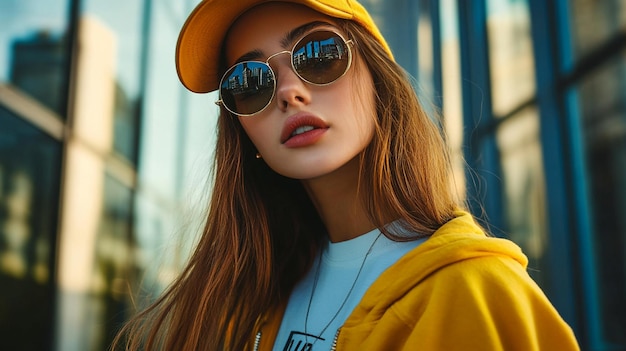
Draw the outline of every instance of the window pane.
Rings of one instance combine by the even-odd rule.
[[[394,58],[412,77],[418,77],[418,70],[417,66],[418,60],[417,54],[419,45],[421,51],[421,45],[417,39],[418,31],[417,27],[419,12],[419,1],[413,0],[361,0],[361,2],[371,15],[378,26],[394,54]]]
[[[59,143],[0,107],[0,180],[0,341],[4,350],[49,350],[51,340],[47,339],[53,320],[53,271],[51,264],[54,253],[58,205],[58,196],[61,155],[61,148]]]
[[[441,43],[443,104],[443,120],[447,141],[451,150],[454,179],[453,187],[461,200],[465,200],[466,189],[465,184],[465,164],[463,152],[463,118],[461,89],[460,52],[458,11],[455,0],[442,0],[440,4]]]
[[[127,301],[129,287],[127,278],[133,276],[129,270],[129,254],[131,247],[131,190],[108,175],[104,184],[104,208],[95,245],[95,259],[91,284],[95,306],[97,306],[93,328],[99,328],[99,332],[94,335],[94,349],[106,349],[119,327],[128,316],[125,314],[131,301]]]
[[[0,84],[12,84],[57,113],[60,117],[64,117],[66,98],[66,91],[68,51],[68,43],[66,39],[67,23],[67,15],[70,3],[66,0],[1,0],[0,5]]]
[[[79,35],[79,42],[92,49],[86,52],[82,49],[79,53],[79,69],[82,74],[78,77],[92,85],[99,81],[100,85],[90,89],[91,93],[102,91],[111,96],[111,106],[107,106],[107,111],[111,116],[114,131],[113,146],[114,150],[132,163],[136,162],[136,141],[138,118],[141,103],[142,45],[143,38],[142,28],[144,17],[143,1],[113,0],[87,0],[83,5],[84,10],[79,21],[81,31]],[[77,94],[88,94],[85,90],[78,87]],[[110,76],[102,77],[102,72],[111,72]],[[90,43],[98,43],[97,46],[89,46]],[[81,64],[88,69],[81,69]]]
[[[578,88],[586,150],[586,162],[590,185],[590,195],[593,219],[593,235],[597,260],[596,264],[603,326],[605,337],[608,342],[626,347],[626,336],[623,331],[626,330],[626,299],[626,206],[626,53],[605,66],[598,68],[592,76],[585,78]]]
[[[587,54],[604,42],[613,37],[621,30],[623,33],[626,29],[626,2],[623,0],[570,0],[571,14],[571,26],[575,55],[580,56]]]
[[[130,271],[131,229],[132,191],[108,174],[100,174],[99,189],[92,188],[89,199],[81,200],[84,211],[72,213],[73,228],[63,233],[66,243],[71,236],[74,251],[81,250],[79,254],[67,249],[61,251],[61,255],[73,255],[73,265],[63,265],[60,273],[62,286],[59,291],[60,325],[57,340],[57,349],[70,351],[93,350],[107,350],[117,330],[124,322],[130,309],[128,297],[129,279],[134,277]],[[79,193],[74,190],[73,195],[81,197],[84,192]],[[84,217],[89,224],[80,222]],[[78,229],[82,232],[77,234],[72,232]],[[90,225],[93,217],[93,227]]]
[[[549,288],[549,280],[550,267],[544,262],[545,254],[548,250],[548,238],[546,218],[546,201],[542,149],[539,133],[539,118],[535,107],[524,110],[503,122],[500,126],[497,133],[497,139],[500,152],[505,195],[507,224],[509,238],[520,245],[529,259],[529,274],[545,289]]]
[[[137,170],[138,181],[141,185],[136,194],[134,228],[135,251],[133,257],[136,271],[141,272],[141,291],[152,293],[151,299],[165,288],[182,268],[189,256],[194,242],[193,237],[199,229],[191,228],[197,223],[190,223],[204,218],[207,214],[194,212],[205,208],[205,204],[195,201],[195,197],[210,194],[210,187],[205,188],[207,177],[210,173],[211,157],[214,153],[214,149],[219,108],[211,102],[218,99],[216,92],[205,94],[196,94],[186,91],[179,81],[173,61],[173,55],[179,30],[190,9],[177,7],[183,2],[154,2],[151,13],[151,37],[148,53],[150,64],[146,72],[149,89],[145,91],[141,133],[140,162]],[[138,305],[151,301],[140,301],[145,295],[137,299]]]
[[[424,0],[420,0],[418,10],[419,16],[417,20],[417,54],[418,58],[417,77],[418,95],[424,107],[433,118],[439,118],[434,114],[437,109],[433,106],[438,102],[439,97],[435,96],[434,75],[433,26],[431,18],[431,11],[432,1]]]
[[[496,117],[504,115],[533,97],[535,93],[534,65],[529,12],[527,1],[513,0],[488,0],[488,19],[487,23],[489,42],[489,52],[493,110]]]

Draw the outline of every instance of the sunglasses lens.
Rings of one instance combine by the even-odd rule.
[[[292,58],[294,67],[298,74],[305,80],[311,83],[321,85],[330,84],[345,74],[350,64],[350,59],[348,47],[344,40],[336,33],[322,30],[311,33],[299,41],[294,49]]]
[[[256,113],[264,109],[270,102],[273,96],[275,82],[273,74],[269,66],[263,62],[251,61],[245,61],[237,64],[229,69],[222,79],[220,90],[221,98],[224,105],[230,111],[239,115],[248,115]]]

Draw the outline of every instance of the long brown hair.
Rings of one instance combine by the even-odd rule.
[[[116,339],[116,344],[123,342],[129,350],[244,350],[254,333],[261,316],[277,304],[287,299],[292,288],[310,267],[325,231],[324,226],[300,182],[283,177],[255,158],[256,150],[236,118],[222,108],[218,123],[218,133],[214,170],[214,186],[207,219],[203,234],[188,264],[181,274],[156,302],[128,323]],[[403,69],[392,60],[378,42],[364,29],[353,21],[339,21],[339,27],[355,42],[356,56],[364,61],[374,80],[377,108],[377,123],[372,142],[361,154],[360,193],[364,198],[371,221],[393,240],[410,240],[420,236],[428,236],[451,218],[456,207],[449,180],[450,172],[448,153],[440,132],[422,108]],[[412,239],[385,228],[389,218],[399,219],[405,228],[416,234]]]

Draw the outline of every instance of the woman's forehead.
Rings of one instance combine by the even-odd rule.
[[[332,19],[303,5],[281,2],[269,2],[255,7],[247,11],[234,22],[225,38],[224,47],[227,60],[232,63],[245,52],[253,50],[285,50],[285,38],[290,37],[289,33],[310,23],[320,22],[333,23]]]

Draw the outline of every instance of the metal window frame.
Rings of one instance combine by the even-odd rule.
[[[459,32],[461,63],[462,108],[464,128],[464,155],[467,163],[466,172],[467,201],[470,211],[477,217],[484,221],[483,225],[494,235],[502,236],[502,232],[507,230],[505,218],[503,192],[501,181],[501,170],[500,157],[493,131],[495,121],[492,109],[488,38],[486,25],[487,15],[485,1],[475,1],[457,0],[457,4],[459,20]]]

